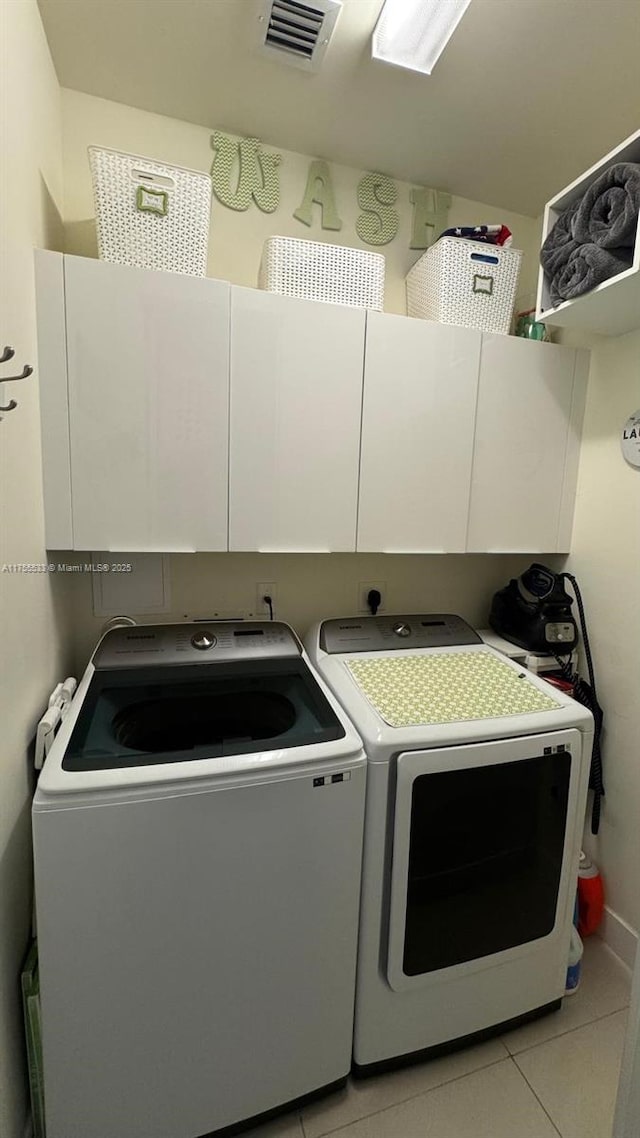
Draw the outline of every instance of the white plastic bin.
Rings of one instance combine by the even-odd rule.
[[[199,276],[206,274],[211,197],[211,180],[208,174],[150,160],[140,156],[92,146],[88,148],[93,180],[99,255],[103,260],[145,268],[165,270]]]
[[[428,249],[406,276],[407,315],[439,322],[477,328],[503,334],[509,334],[517,289],[522,253],[518,250],[460,238],[444,236]]]
[[[259,276],[259,287],[267,291],[300,298],[382,311],[384,299],[385,259],[382,254],[320,242],[277,236],[272,236],[265,241]]]

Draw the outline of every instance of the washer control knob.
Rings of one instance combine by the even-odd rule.
[[[407,637],[411,635],[411,627],[407,624],[403,622],[397,622],[393,627],[393,632],[397,635],[401,637]]]
[[[191,643],[194,648],[201,650],[207,650],[213,647],[217,641],[215,635],[207,632],[200,632],[193,635],[191,639]]]

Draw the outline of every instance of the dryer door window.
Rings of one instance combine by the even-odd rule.
[[[399,756],[393,860],[391,929],[389,963],[390,977],[402,982],[512,951],[554,933],[563,879],[567,879],[570,802],[575,799],[581,740],[578,732],[563,732],[556,735]]]

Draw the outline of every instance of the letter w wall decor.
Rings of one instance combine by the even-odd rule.
[[[263,152],[259,138],[238,139],[215,130],[211,138],[211,146],[215,153],[211,168],[211,178],[213,191],[217,199],[228,208],[238,211],[246,211],[253,200],[263,213],[272,213],[278,208],[280,197],[278,167],[281,161],[281,154],[274,152]],[[235,166],[238,170],[236,189],[232,189],[232,179]]]

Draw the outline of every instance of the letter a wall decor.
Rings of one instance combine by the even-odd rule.
[[[309,166],[306,185],[303,199],[300,205],[294,212],[293,217],[307,226],[311,226],[313,221],[313,204],[319,205],[321,213],[321,227],[325,230],[340,231],[343,225],[337,210],[330,168],[327,162],[322,160],[312,160]]]

